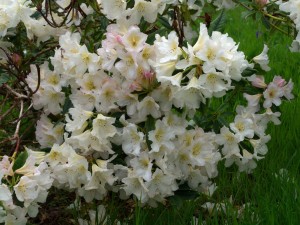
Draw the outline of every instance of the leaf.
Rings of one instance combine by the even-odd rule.
[[[68,113],[69,109],[73,107],[72,101],[71,101],[69,97],[67,97],[64,104],[62,113],[63,115],[67,113]]]
[[[222,116],[219,116],[217,119],[220,124],[224,126],[228,126],[229,124],[227,120]]]
[[[27,151],[22,151],[24,152],[21,152],[18,156],[15,161],[12,169],[14,170],[12,171],[15,171],[20,168],[24,165],[28,157],[28,155]]]
[[[3,84],[8,82],[10,78],[8,74],[4,73],[2,73],[1,69],[0,72],[0,86]]]
[[[247,77],[252,75],[256,73],[258,71],[252,68],[248,67],[242,72],[242,76],[245,77]]]
[[[252,16],[257,12],[255,11],[246,11],[242,12],[241,16],[242,14],[242,18],[246,19],[251,16]]]
[[[223,9],[217,18],[213,21],[212,22],[208,30],[209,35],[211,35],[213,31],[216,31],[223,32],[225,27],[226,19],[225,10]]]
[[[148,116],[146,122],[145,121],[146,137],[146,142],[149,149],[150,151],[151,147],[152,141],[149,140],[148,136],[149,132],[155,129],[155,120],[152,116]]]
[[[155,129],[155,122],[156,122],[155,118],[151,117],[153,116],[148,116],[146,121],[145,123],[145,127],[147,131],[148,132],[149,132]]]
[[[172,26],[170,25],[168,20],[164,17],[160,15],[158,15],[158,20],[161,24],[163,26],[169,30],[173,30]]]
[[[189,189],[180,189],[176,191],[175,190],[175,195],[170,197],[169,198],[170,203],[174,206],[178,207],[179,208],[183,205],[184,201],[191,200],[195,200],[200,194],[196,191]]]
[[[272,28],[271,27],[269,20],[264,16],[262,16],[261,19],[264,26],[268,29]]]

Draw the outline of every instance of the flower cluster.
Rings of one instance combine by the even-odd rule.
[[[298,0],[294,0],[286,1],[279,0],[275,2],[279,5],[279,9],[284,12],[289,14],[290,19],[293,20],[294,23],[296,27],[296,29],[298,33],[290,48],[291,51],[298,52],[300,51],[300,32],[299,34],[300,28],[300,11],[299,4],[300,4]]]
[[[27,36],[30,40],[37,36],[39,42],[48,40],[52,36],[56,36],[60,35],[63,31],[62,29],[56,29],[48,25],[48,24],[45,20],[41,18],[37,19],[32,18],[32,15],[37,11],[29,5],[32,2],[25,0],[3,0],[0,4],[0,38],[8,35],[12,35],[14,32],[12,28],[15,28],[21,22],[26,26]]]
[[[40,146],[41,151],[34,151],[28,148],[17,156],[3,156],[0,162],[0,223],[26,224],[27,216],[35,217],[38,212],[39,203],[45,203],[50,186],[71,191],[88,202],[104,199],[108,192],[118,193],[122,199],[134,197],[144,204],[156,205],[164,202],[178,190],[183,184],[196,191],[205,193],[215,187],[213,178],[217,177],[219,162],[225,161],[225,166],[236,164],[240,171],[251,172],[268,151],[267,144],[271,137],[266,132],[268,123],[280,124],[280,112],[276,111],[283,100],[292,100],[293,83],[285,81],[281,76],[275,76],[272,82],[267,85],[261,75],[244,76],[244,70],[270,71],[266,45],[261,54],[252,59],[253,63],[249,63],[244,53],[238,50],[238,44],[226,34],[217,31],[209,32],[205,24],[200,23],[196,40],[186,39],[177,30],[168,32],[157,32],[148,35],[149,30],[139,24],[143,23],[152,24],[170,8],[174,7],[174,14],[178,10],[191,10],[190,17],[195,17],[195,12],[202,9],[197,1],[155,0],[150,1],[136,0],[130,7],[125,0],[98,1],[99,10],[110,21],[99,47],[90,46],[83,41],[82,31],[72,33],[70,27],[76,29],[84,19],[78,15],[74,17],[60,11],[52,17],[59,17],[59,12],[66,16],[67,25],[63,28],[52,28],[42,19],[36,20],[31,17],[34,12],[27,2],[8,0],[0,4],[0,24],[7,16],[7,21],[0,25],[1,36],[5,36],[9,28],[13,28],[21,21],[25,24],[29,38],[31,20],[46,25],[31,34],[43,41],[60,33],[58,43],[53,55],[40,65],[30,65],[30,72],[23,81],[29,85],[25,92],[32,93],[32,107],[42,113],[36,125],[36,139]],[[231,110],[231,115],[224,123],[221,117],[224,112],[219,108],[227,108],[228,100],[242,94],[247,105],[239,105]],[[215,6],[227,8],[233,6],[233,1],[214,1]],[[210,114],[204,113],[211,103],[217,104],[217,108]],[[93,14],[93,9],[83,4],[84,14]],[[70,2],[61,0],[56,3],[61,7],[68,6]],[[92,222],[97,212],[90,212]],[[252,92],[244,91],[243,86],[247,86]],[[208,117],[208,122],[203,122],[200,118]],[[170,19],[167,15],[166,22],[168,28]],[[9,13],[17,9],[19,13]],[[88,222],[80,220],[80,225]]]
[[[27,220],[27,214],[31,217],[35,217],[38,213],[39,203],[45,203],[46,201],[49,190],[52,185],[53,179],[48,165],[44,160],[45,156],[44,152],[33,151],[27,148],[26,147],[26,152],[21,154],[26,154],[28,158],[22,167],[16,169],[14,163],[5,155],[0,162],[0,200],[1,204],[0,209],[0,223],[11,224],[26,224]],[[14,198],[23,203],[24,207],[18,206],[15,201]],[[11,180],[10,177],[15,177],[16,179]],[[10,181],[7,184],[2,182]]]

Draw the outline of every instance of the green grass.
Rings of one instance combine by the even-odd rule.
[[[300,217],[300,144],[299,138],[300,128],[300,113],[296,110],[300,108],[300,101],[297,96],[291,103],[285,102],[282,106],[281,126],[271,126],[268,130],[273,139],[268,143],[269,151],[264,160],[260,161],[253,174],[237,173],[235,168],[226,169],[220,165],[219,175],[216,180],[218,188],[214,195],[210,198],[202,196],[194,201],[174,202],[166,206],[160,206],[156,208],[144,207],[131,208],[116,201],[109,204],[107,212],[113,218],[117,218],[130,224],[141,225],[196,225],[196,218],[200,225],[202,220],[209,224],[284,224],[299,225]],[[243,20],[240,13],[235,10],[227,14],[227,24],[225,30],[236,42],[240,42],[240,48],[250,59],[262,51],[264,42],[269,46],[270,65],[272,69],[266,76],[266,81],[270,81],[274,75],[280,75],[287,79],[292,78],[294,85],[294,94],[298,96],[300,89],[300,63],[300,53],[290,53],[288,47],[292,40],[279,33],[270,34],[262,25],[249,20]],[[214,213],[210,215],[200,206],[208,200],[216,203],[225,201],[226,212]],[[250,203],[245,209],[242,217],[238,217],[236,210],[246,203]],[[274,174],[279,174],[280,169],[288,170],[288,176],[281,177]],[[256,31],[260,33],[259,37],[256,36]],[[232,203],[228,202],[231,197]],[[121,218],[117,217],[122,214]]]

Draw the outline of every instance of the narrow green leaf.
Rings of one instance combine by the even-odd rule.
[[[158,15],[158,20],[161,24],[163,26],[169,30],[173,30],[172,26],[171,26],[166,18],[160,15]]]
[[[67,113],[68,113],[69,109],[73,107],[72,101],[71,101],[69,97],[67,97],[64,104],[63,109],[62,115],[63,113],[63,115]]]
[[[213,21],[212,22],[208,30],[208,33],[211,35],[213,31],[216,31],[223,32],[225,27],[226,19],[225,10],[223,9],[217,18]]]
[[[247,77],[252,75],[256,73],[258,71],[252,68],[248,67],[242,72],[242,76],[245,77]]]
[[[28,157],[28,153],[25,151],[23,152],[21,152],[18,156],[15,161],[12,169],[14,170],[12,171],[15,171],[20,168],[24,165]]]
[[[241,13],[242,17],[242,18],[246,19],[251,16],[252,16],[257,12],[255,11],[245,11]]]
[[[268,29],[272,28],[271,27],[269,20],[264,16],[263,17],[262,15],[261,20],[264,26]]]
[[[149,117],[148,115],[146,122],[145,121],[146,137],[146,142],[149,149],[151,149],[152,140],[151,142],[148,137],[149,132],[155,129],[155,122],[156,120],[150,115]]]

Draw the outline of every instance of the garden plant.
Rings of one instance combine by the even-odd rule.
[[[92,0],[0,0],[0,224],[29,224],[45,206],[52,192],[68,193],[76,224],[123,224],[120,218],[111,218],[105,213],[108,202],[127,203],[128,218],[134,207],[154,207],[167,206],[181,198],[193,199],[199,196],[212,196],[218,185],[215,181],[222,168],[228,168],[235,173],[251,174],[268,152],[268,143],[271,139],[267,126],[281,124],[280,104],[293,99],[293,81],[285,78],[285,74],[273,74],[273,78],[267,82],[264,75],[270,71],[268,52],[270,48],[265,44],[258,55],[247,56],[239,48],[239,43],[224,32],[227,10],[244,10],[243,17],[248,20],[254,20],[266,27],[267,35],[278,33],[294,38],[288,49],[293,52],[300,52],[300,1],[236,0]],[[210,211],[227,211],[224,203],[215,204],[208,201],[202,206]],[[241,208],[237,216],[242,216]]]

